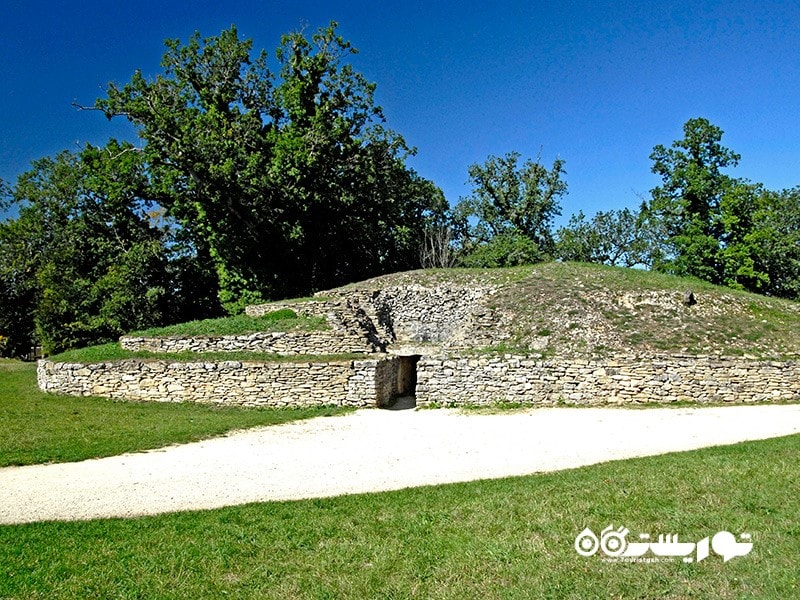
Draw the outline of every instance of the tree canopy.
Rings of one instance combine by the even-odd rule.
[[[374,102],[374,87],[346,61],[357,51],[330,24],[308,37],[301,32],[284,35],[273,59],[264,51],[254,56],[251,41],[240,38],[235,27],[203,40],[197,33],[186,42],[167,40],[161,73],[150,79],[137,70],[126,84],[112,84],[94,106],[109,118],[124,117],[135,125],[141,142],[136,145],[111,140],[105,148],[90,147],[37,160],[30,171],[20,176],[10,193],[0,182],[0,190],[19,206],[19,217],[0,224],[0,333],[5,353],[21,354],[37,339],[48,352],[109,340],[133,329],[219,314],[223,306],[234,313],[253,301],[300,295],[367,277],[418,266],[428,226],[444,221],[448,206],[440,189],[405,165],[412,152],[400,135],[385,127],[382,111]]]
[[[628,210],[601,212],[588,221],[582,213],[572,217],[568,225],[558,230],[557,257],[566,260],[577,260],[627,266],[637,265],[677,275],[695,277],[713,283],[754,292],[800,300],[800,193],[797,188],[778,192],[767,190],[763,185],[734,177],[726,172],[738,164],[740,156],[722,144],[723,131],[703,118],[688,119],[683,128],[684,137],[673,142],[669,148],[658,143],[651,152],[652,172],[661,178],[661,184],[655,187],[638,212]]]
[[[501,157],[489,156],[483,164],[473,164],[468,169],[472,192],[455,207],[454,221],[462,243],[464,256],[460,262],[466,266],[485,267],[510,266],[536,262],[553,253],[554,246],[552,230],[553,219],[561,213],[559,199],[568,192],[564,178],[564,160],[556,158],[550,170],[540,162],[528,159],[519,165],[521,155],[517,152],[510,152]]]
[[[170,272],[169,255],[179,247],[167,228],[157,226],[148,211],[153,205],[140,195],[146,184],[146,175],[140,154],[129,145],[111,142],[104,148],[87,147],[79,153],[66,152],[36,161],[30,171],[20,176],[13,193],[19,208],[19,218],[0,224],[0,243],[2,292],[0,296],[0,328],[10,340],[7,352],[18,355],[28,350],[36,338],[48,353],[91,343],[114,340],[122,333],[184,316],[179,298],[185,290],[178,289],[182,277]]]
[[[588,221],[582,210],[571,217],[567,226],[559,228],[556,235],[557,257],[563,260],[596,263],[627,267],[647,266],[650,260],[652,237],[640,215],[626,208],[618,211],[600,211]]]
[[[111,140],[103,147],[89,147],[40,159],[10,187],[0,180],[0,203],[18,205],[18,216],[0,223],[0,354],[24,355],[37,340],[47,353],[113,339],[131,330],[235,312],[250,302],[300,295],[373,276],[416,267],[498,267],[528,264],[552,258],[648,268],[775,296],[800,300],[800,188],[778,191],[727,174],[741,158],[722,144],[723,130],[700,117],[685,122],[682,138],[651,151],[652,171],[661,180],[638,210],[604,210],[588,219],[581,211],[554,233],[553,228],[567,190],[563,160],[557,157],[549,168],[514,151],[467,167],[471,193],[451,208],[440,189],[405,164],[413,152],[398,133],[386,128],[383,112],[374,102],[375,86],[346,61],[357,51],[329,25],[308,37],[302,31],[283,36],[273,58],[264,51],[254,55],[251,41],[240,39],[235,26],[214,37],[167,41],[161,72],[151,79],[137,70],[127,84],[111,84],[95,106],[109,118],[123,117],[136,126],[139,144]]]
[[[400,135],[384,127],[383,111],[374,102],[375,86],[344,61],[357,51],[337,33],[335,22],[308,37],[301,33],[286,34],[276,52],[277,73],[270,71],[266,51],[253,58],[251,40],[241,40],[235,27],[203,41],[196,33],[186,45],[170,39],[162,63],[165,72],[150,81],[137,71],[127,85],[109,85],[107,96],[96,103],[110,117],[123,115],[136,126],[145,144],[144,155],[150,169],[152,195],[207,252],[217,274],[221,300],[229,307],[261,299],[301,294],[354,280],[416,265],[426,218],[447,208],[442,193],[404,164],[411,152]]]

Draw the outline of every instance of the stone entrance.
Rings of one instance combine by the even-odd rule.
[[[394,378],[391,396],[388,402],[381,407],[391,410],[398,410],[411,409],[416,407],[416,402],[417,364],[420,359],[421,355],[399,355],[394,358]]]
[[[396,393],[397,397],[410,396],[414,396],[416,392],[417,374],[417,364],[420,359],[420,355],[412,355],[408,356],[398,356],[397,384]]]

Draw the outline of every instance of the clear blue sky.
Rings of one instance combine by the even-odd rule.
[[[384,108],[389,125],[419,150],[411,165],[442,188],[451,203],[467,193],[467,165],[513,149],[550,164],[557,155],[566,160],[569,194],[562,203],[565,216],[581,209],[587,213],[634,205],[659,182],[650,172],[649,154],[656,143],[668,144],[681,136],[681,126],[689,117],[704,116],[726,131],[722,142],[742,155],[740,166],[731,173],[777,189],[800,185],[800,3],[768,1],[507,1],[344,2],[265,0],[202,2],[140,0],[133,2],[5,0],[0,18],[0,177],[11,184],[35,159],[89,143],[102,144],[111,136],[133,138],[133,130],[121,121],[107,122],[100,113],[76,111],[70,103],[92,104],[110,81],[127,82],[136,68],[156,75],[166,38],[187,39],[196,29],[204,36],[215,35],[232,24],[259,49],[275,50],[281,34],[308,25],[309,31],[337,19],[342,34],[361,50],[353,64],[378,86],[376,99]]]

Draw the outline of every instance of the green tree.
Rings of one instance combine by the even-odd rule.
[[[37,302],[38,294],[35,278],[35,270],[38,248],[36,241],[37,231],[28,223],[18,220],[9,220],[0,224],[0,334],[4,341],[0,350],[1,356],[22,356],[27,354],[35,343],[35,333],[34,310]]]
[[[18,319],[21,325],[12,333],[16,350],[30,346],[33,331],[47,353],[98,342],[114,340],[123,332],[168,322],[179,306],[167,261],[169,230],[154,223],[149,210],[153,205],[140,195],[147,186],[147,174],[139,152],[129,145],[112,141],[104,149],[89,147],[79,153],[62,152],[55,157],[37,160],[30,171],[20,176],[13,191],[19,210],[19,217],[4,224],[0,233],[0,255],[14,257],[3,265],[4,296],[12,298],[11,309],[5,303],[0,320]]]
[[[521,154],[511,152],[502,157],[489,156],[483,164],[473,164],[468,169],[472,191],[455,209],[456,219],[459,223],[465,255],[462,261],[477,266],[485,262],[485,266],[505,266],[535,262],[551,254],[555,250],[551,228],[554,217],[560,214],[559,200],[567,191],[567,184],[562,178],[565,173],[563,160],[556,158],[550,170],[538,161],[526,160],[520,165]]]
[[[715,283],[723,283],[724,276],[719,254],[723,243],[724,225],[721,216],[722,199],[738,182],[724,173],[723,169],[737,165],[740,156],[721,144],[723,131],[702,117],[687,120],[683,127],[684,138],[676,141],[668,149],[662,145],[655,146],[650,156],[653,163],[651,171],[661,177],[663,184],[653,189],[651,199],[642,210],[665,231],[671,251],[654,268],[680,275],[690,275]]]
[[[626,267],[649,266],[652,260],[653,236],[640,215],[626,208],[618,211],[599,212],[588,221],[582,211],[571,217],[567,226],[559,229],[556,234],[556,256],[562,260],[595,263]]]
[[[674,142],[670,149],[657,145],[652,154],[653,172],[661,176],[663,184],[653,189],[651,200],[643,205],[642,212],[654,227],[660,228],[665,232],[666,250],[653,253],[661,258],[653,262],[656,269],[681,275],[690,275],[718,284],[760,293],[796,299],[800,288],[800,210],[798,189],[771,192],[762,185],[729,176],[722,170],[737,165],[740,156],[721,144],[722,130],[703,119],[690,119],[684,126],[684,139]]]
[[[189,234],[198,248],[205,248],[216,269],[221,300],[232,310],[263,297],[277,297],[299,294],[360,278],[418,265],[426,220],[432,212],[444,210],[442,197],[436,188],[404,165],[411,151],[399,135],[383,127],[383,111],[373,103],[375,86],[344,61],[357,51],[337,33],[335,22],[306,38],[301,32],[284,36],[276,53],[278,73],[270,71],[266,52],[251,57],[252,41],[239,39],[235,27],[202,41],[196,33],[186,45],[170,39],[162,63],[164,73],[149,81],[138,70],[125,86],[109,85],[107,97],[96,103],[110,117],[123,114],[137,126],[152,179],[154,196]]]
[[[745,229],[742,243],[751,249],[749,254],[753,263],[752,270],[758,274],[758,291],[769,295],[800,301],[800,187],[778,192],[759,189],[754,208],[750,213],[753,224]]]

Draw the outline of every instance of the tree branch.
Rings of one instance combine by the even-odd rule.
[[[96,106],[85,106],[77,102],[77,100],[73,100],[71,104],[73,107],[80,111],[96,111],[103,112],[109,119],[115,116],[123,116],[127,118],[131,116],[129,112],[114,112],[109,114],[105,109],[100,108]]]

